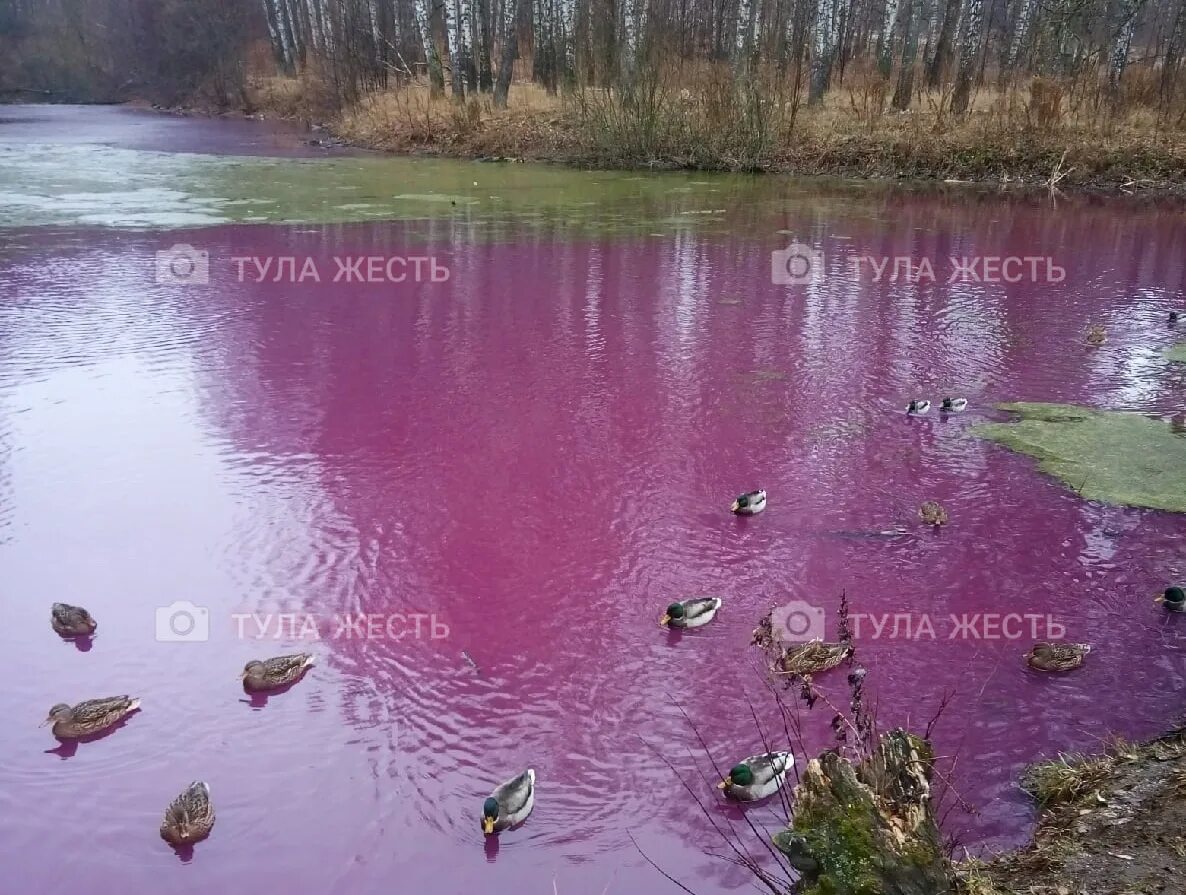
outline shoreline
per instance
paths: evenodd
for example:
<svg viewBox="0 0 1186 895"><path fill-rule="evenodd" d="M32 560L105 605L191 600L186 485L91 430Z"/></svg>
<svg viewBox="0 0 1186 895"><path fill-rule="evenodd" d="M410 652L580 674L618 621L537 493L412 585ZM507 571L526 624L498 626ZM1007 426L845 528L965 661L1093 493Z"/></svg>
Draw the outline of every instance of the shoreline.
<svg viewBox="0 0 1186 895"><path fill-rule="evenodd" d="M1153 740L1135 745L1119 739L1108 744L1103 754L1062 756L1032 767L1023 783L1041 804L1033 838L1028 845L985 861L969 860L956 866L964 895L1029 895L1036 892L1117 895L1139 892L1186 891L1186 832L1186 727L1177 726Z"/></svg>
<svg viewBox="0 0 1186 895"><path fill-rule="evenodd" d="M550 115L534 114L531 109L483 110L467 123L433 117L434 128L411 126L398 117L379 118L354 106L336 115L311 116L298 113L264 93L252 101L252 109L215 110L198 106L164 107L133 99L122 105L174 115L280 121L329 138L311 140L308 145L410 157L444 158L489 163L534 163L585 171L727 173L828 179L908 189L963 188L1012 196L1077 196L1086 198L1186 202L1186 146L1135 141L1126 148L1093 142L1092 134L1072 130L1064 134L1028 135L998 134L981 144L945 133L915 142L900 139L901 134L859 134L844 130L809 129L776 146L758 166L695 163L687 158L599 154L582 139L573 108ZM446 112L474 109L444 100Z"/></svg>

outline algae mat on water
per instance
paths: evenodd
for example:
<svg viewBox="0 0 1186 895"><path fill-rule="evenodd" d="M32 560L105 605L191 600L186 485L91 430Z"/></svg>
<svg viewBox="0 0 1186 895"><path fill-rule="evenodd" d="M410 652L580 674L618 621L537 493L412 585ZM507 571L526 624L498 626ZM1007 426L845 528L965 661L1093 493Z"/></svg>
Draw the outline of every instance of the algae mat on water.
<svg viewBox="0 0 1186 895"><path fill-rule="evenodd" d="M0 227L98 226L156 230L242 223L313 224L401 220L445 220L494 237L522 224L544 232L607 235L671 234L691 230L734 230L747 221L763 219L753 209L766 206L775 215L792 202L799 207L850 209L847 203L818 197L806 186L782 180L780 191L751 177L724 175L710 177L679 172L641 175L628 172L584 172L549 165L477 163L463 160L370 155L315 158L284 158L155 152L91 144L5 144L0 131ZM733 216L718 212L733 208Z"/></svg>
<svg viewBox="0 0 1186 895"><path fill-rule="evenodd" d="M1018 414L1018 421L980 425L973 429L973 433L1038 459L1040 469L1058 478L1085 498L1114 504L1186 512L1186 438L1175 434L1168 423L1139 414L1097 410L1071 405L1036 403L1003 403L997 408Z"/></svg>

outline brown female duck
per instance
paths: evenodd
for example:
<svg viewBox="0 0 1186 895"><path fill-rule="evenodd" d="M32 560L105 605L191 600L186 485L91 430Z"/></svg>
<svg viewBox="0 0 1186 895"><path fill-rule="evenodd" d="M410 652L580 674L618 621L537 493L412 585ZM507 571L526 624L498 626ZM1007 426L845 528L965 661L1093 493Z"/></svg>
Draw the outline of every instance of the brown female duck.
<svg viewBox="0 0 1186 895"><path fill-rule="evenodd" d="M209 786L204 782L194 782L172 802L166 811L160 827L160 835L167 841L176 846L189 845L207 838L215 822L215 814L211 803Z"/></svg>
<svg viewBox="0 0 1186 895"><path fill-rule="evenodd" d="M1091 648L1089 644L1062 643L1058 644L1038 642L1026 656L1028 665L1034 669L1050 672L1062 672L1080 668Z"/></svg>
<svg viewBox="0 0 1186 895"><path fill-rule="evenodd" d="M112 726L139 708L140 700L125 695L80 702L72 707L66 704L57 704L50 710L47 718L43 725L53 723L52 731L55 736L64 739L81 737L100 732Z"/></svg>
<svg viewBox="0 0 1186 895"><path fill-rule="evenodd" d="M240 677L246 689L254 691L264 691L279 688L295 681L301 677L305 670L315 663L314 655L307 653L300 653L275 657L264 660L253 660L247 663Z"/></svg>
<svg viewBox="0 0 1186 895"><path fill-rule="evenodd" d="M948 523L948 515L946 510L937 501L926 501L919 507L918 514L921 521L925 524L938 527Z"/></svg>
<svg viewBox="0 0 1186 895"><path fill-rule="evenodd" d="M51 624L56 633L64 637L85 636L94 633L98 624L85 608L62 603L54 603L51 609Z"/></svg>
<svg viewBox="0 0 1186 895"><path fill-rule="evenodd" d="M801 675L820 673L836 667L852 653L852 647L843 643L829 643L817 639L786 648L777 663L775 671L782 674Z"/></svg>

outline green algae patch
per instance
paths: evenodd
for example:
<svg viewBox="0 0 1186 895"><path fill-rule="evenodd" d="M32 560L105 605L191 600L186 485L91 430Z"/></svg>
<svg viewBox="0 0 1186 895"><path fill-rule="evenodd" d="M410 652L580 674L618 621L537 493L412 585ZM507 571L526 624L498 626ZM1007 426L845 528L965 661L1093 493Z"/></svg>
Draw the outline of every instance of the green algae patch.
<svg viewBox="0 0 1186 895"><path fill-rule="evenodd" d="M735 226L721 208L746 209L762 198L773 208L779 200L750 177L724 175L694 181L679 171L641 177L615 172L586 172L545 165L492 165L460 160L387 156L334 156L308 159L156 152L92 144L6 144L0 133L0 228L47 226L95 226L135 229L189 228L239 223L326 224L386 220L442 222L493 239L519 225L564 236L638 235L658 228L663 236L693 228L725 230Z"/></svg>
<svg viewBox="0 0 1186 895"><path fill-rule="evenodd" d="M1186 342L1182 342L1168 349L1165 353L1166 358L1171 361L1186 363Z"/></svg>
<svg viewBox="0 0 1186 895"><path fill-rule="evenodd" d="M1138 414L1097 410L1071 405L1020 402L999 404L998 408L1018 415L1016 422L984 424L971 430L977 435L1037 459L1041 470L1065 483L1085 498L1108 503L1186 513L1186 439L1176 434L1166 422Z"/></svg>

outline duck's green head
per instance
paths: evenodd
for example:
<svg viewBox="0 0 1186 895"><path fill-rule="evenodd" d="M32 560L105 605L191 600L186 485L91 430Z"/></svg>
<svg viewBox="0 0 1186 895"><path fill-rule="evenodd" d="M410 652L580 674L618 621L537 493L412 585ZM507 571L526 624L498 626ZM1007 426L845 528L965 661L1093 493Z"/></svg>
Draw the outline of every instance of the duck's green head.
<svg viewBox="0 0 1186 895"><path fill-rule="evenodd" d="M1179 609L1186 608L1186 590L1177 586L1173 586L1166 589L1163 594L1161 601L1168 607Z"/></svg>
<svg viewBox="0 0 1186 895"><path fill-rule="evenodd" d="M484 801L483 808L482 819L483 831L487 834L492 834L494 831L494 826L499 814L499 806L497 801L494 797L489 797Z"/></svg>
<svg viewBox="0 0 1186 895"><path fill-rule="evenodd" d="M676 602L669 605L665 611L664 615L661 619L660 624L666 626L673 620L677 620L685 618L685 607L680 603Z"/></svg>
<svg viewBox="0 0 1186 895"><path fill-rule="evenodd" d="M739 763L731 769L725 780L717 785L722 789L730 785L746 787L752 785L754 781L754 775L752 770L746 763Z"/></svg>

